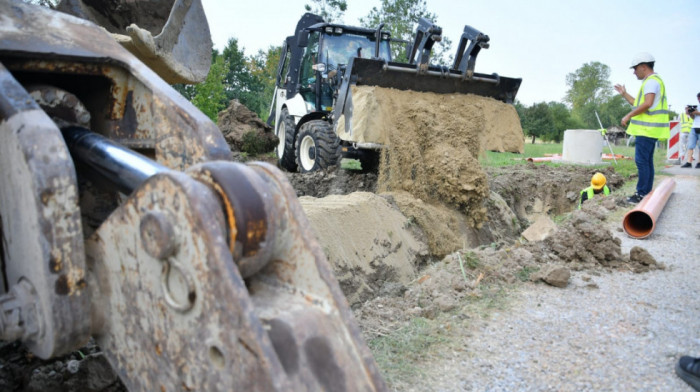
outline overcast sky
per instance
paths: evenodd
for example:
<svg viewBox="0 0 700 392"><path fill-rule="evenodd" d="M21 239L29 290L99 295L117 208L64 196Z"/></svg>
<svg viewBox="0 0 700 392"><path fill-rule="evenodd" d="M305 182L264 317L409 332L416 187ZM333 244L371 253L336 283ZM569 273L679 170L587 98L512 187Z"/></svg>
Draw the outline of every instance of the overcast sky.
<svg viewBox="0 0 700 392"><path fill-rule="evenodd" d="M589 62L598 61L611 67L611 82L624 84L632 95L636 95L641 84L633 75L629 63L636 53L646 51L656 58L655 70L664 80L672 110L679 111L687 104L697 104L696 95L700 90L700 0L668 0L663 2L648 0L627 1L617 0L478 0L427 0L428 11L437 15L437 24L443 28L443 35L452 39L454 52L465 24L490 36L491 47L478 53L476 72L523 78L517 98L526 105L544 101L562 101L567 89L565 76ZM292 34L298 20L304 12L305 0L202 0L209 23L215 48L222 50L230 37L236 37L247 55L281 44L285 37ZM380 0L349 0L344 19L344 24L359 25L359 18L367 15L372 7L379 7Z"/></svg>

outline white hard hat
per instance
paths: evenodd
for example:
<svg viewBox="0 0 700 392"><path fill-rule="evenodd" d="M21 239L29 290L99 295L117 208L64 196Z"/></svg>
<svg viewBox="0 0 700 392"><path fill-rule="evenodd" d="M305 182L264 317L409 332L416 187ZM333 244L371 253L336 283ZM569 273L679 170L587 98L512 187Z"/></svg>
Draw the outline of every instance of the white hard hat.
<svg viewBox="0 0 700 392"><path fill-rule="evenodd" d="M633 68L642 63L646 63L653 62L655 61L654 57L650 54L645 52L642 52L635 55L632 60L630 68Z"/></svg>

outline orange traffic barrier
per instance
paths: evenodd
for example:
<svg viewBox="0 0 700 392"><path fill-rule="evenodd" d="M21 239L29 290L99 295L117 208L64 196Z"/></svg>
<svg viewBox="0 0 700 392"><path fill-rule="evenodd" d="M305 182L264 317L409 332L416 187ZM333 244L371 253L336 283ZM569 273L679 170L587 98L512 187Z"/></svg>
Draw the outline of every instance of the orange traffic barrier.
<svg viewBox="0 0 700 392"><path fill-rule="evenodd" d="M676 182L672 178L667 178L660 183L652 192L645 196L641 202L633 209L626 214L623 219L623 229L629 236L640 239L648 237L652 233L655 228L656 222L676 186Z"/></svg>

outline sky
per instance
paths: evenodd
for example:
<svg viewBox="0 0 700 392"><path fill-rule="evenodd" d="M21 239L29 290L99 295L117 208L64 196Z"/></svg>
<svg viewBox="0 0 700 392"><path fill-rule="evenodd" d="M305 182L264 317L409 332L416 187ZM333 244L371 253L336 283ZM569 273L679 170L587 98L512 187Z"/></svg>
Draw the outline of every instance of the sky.
<svg viewBox="0 0 700 392"><path fill-rule="evenodd" d="M562 102L567 90L566 76L587 63L597 61L610 67L610 83L625 85L629 93L635 97L641 84L632 73L630 62L636 53L649 51L656 59L655 70L665 82L671 110L679 112L688 104L698 104L696 95L700 90L700 0L669 0L662 2L647 0L577 0L427 0L427 10L437 16L436 24L443 28L443 36L452 39L454 52L466 24L490 36L490 48L479 52L474 71L524 79L516 98L525 105L553 101ZM262 1L220 0L202 0L215 48L222 51L229 38L235 37L247 56L281 44L286 36L292 35L298 19L305 11L306 0L266 0ZM367 15L373 7L380 8L380 0L347 0L349 6L342 21L348 25L359 25L359 18Z"/></svg>

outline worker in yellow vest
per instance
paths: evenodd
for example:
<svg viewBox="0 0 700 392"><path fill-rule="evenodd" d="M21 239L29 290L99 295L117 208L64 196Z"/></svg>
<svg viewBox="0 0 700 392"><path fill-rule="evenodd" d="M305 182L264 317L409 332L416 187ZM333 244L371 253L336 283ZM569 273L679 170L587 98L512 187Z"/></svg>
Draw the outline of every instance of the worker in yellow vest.
<svg viewBox="0 0 700 392"><path fill-rule="evenodd" d="M626 200L630 203L635 204L641 201L653 189L654 172L653 157L656 144L658 140L667 140L670 136L668 103L665 86L661 78L654 71L655 58L648 53L638 53L632 60L631 67L637 79L643 81L636 99L627 93L624 85L614 85L615 89L633 106L633 110L623 117L621 121L622 126L628 126L627 134L635 136L635 161L638 172L638 179L635 193Z"/></svg>
<svg viewBox="0 0 700 392"><path fill-rule="evenodd" d="M689 134L692 128L693 120L687 113L689 107L686 107L686 111L681 114L679 119L681 127L679 145L680 143L680 160L679 164L682 164L683 159L686 154L689 136Z"/></svg>
<svg viewBox="0 0 700 392"><path fill-rule="evenodd" d="M597 194L601 193L605 196L607 196L611 193L606 183L606 177L601 173L595 173L591 179L590 186L584 189L580 193L580 201L577 209L581 209L582 204L587 200L591 199Z"/></svg>
<svg viewBox="0 0 700 392"><path fill-rule="evenodd" d="M693 119L692 128L689 134L687 147L687 151L686 162L680 168L691 168L693 160L693 151L696 147L700 145L698 141L700 138L700 112L697 105L689 105L686 109L686 113L689 117ZM700 168L700 158L694 167L696 168ZM700 103L700 92L697 95L698 102Z"/></svg>

